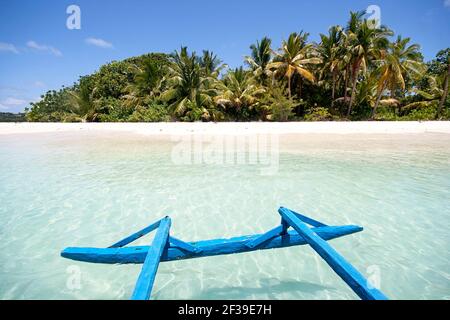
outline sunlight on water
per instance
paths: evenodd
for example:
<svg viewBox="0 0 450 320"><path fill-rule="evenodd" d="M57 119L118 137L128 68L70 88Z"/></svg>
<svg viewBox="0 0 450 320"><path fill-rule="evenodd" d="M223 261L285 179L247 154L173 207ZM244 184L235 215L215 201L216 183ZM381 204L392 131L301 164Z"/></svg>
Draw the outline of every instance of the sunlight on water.
<svg viewBox="0 0 450 320"><path fill-rule="evenodd" d="M278 206L283 205L331 225L358 224L366 229L361 233L335 240L330 243L367 277L374 268L379 271L381 290L391 299L450 299L450 136L436 134L393 136L280 136L279 172L271 176L261 175L260 165L174 164L170 156L175 143L170 139L124 134L54 134L0 136L0 299L126 299L130 297L141 265L97 265L67 260L60 257L60 251L66 246L89 246L104 247L166 215L172 216L172 235L187 241L261 233L279 224ZM161 263L152 296L157 299L351 299L358 298L311 248L305 246L244 254ZM79 283L73 283L73 275L80 273ZM144 238L137 243L148 244L152 238Z"/></svg>

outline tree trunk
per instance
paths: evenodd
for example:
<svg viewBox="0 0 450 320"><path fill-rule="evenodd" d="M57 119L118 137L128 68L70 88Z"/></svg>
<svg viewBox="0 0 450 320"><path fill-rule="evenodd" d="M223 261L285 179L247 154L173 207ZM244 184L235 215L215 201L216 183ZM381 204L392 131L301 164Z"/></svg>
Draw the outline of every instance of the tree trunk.
<svg viewBox="0 0 450 320"><path fill-rule="evenodd" d="M332 97L331 108L335 107L334 106L335 96L336 78L336 74L333 70L332 88Z"/></svg>
<svg viewBox="0 0 450 320"><path fill-rule="evenodd" d="M349 117L351 114L352 108L356 93L357 78L359 71L360 67L360 63L358 62L353 70L352 79L352 90L349 104L348 109L347 116Z"/></svg>
<svg viewBox="0 0 450 320"><path fill-rule="evenodd" d="M298 99L301 99L302 93L302 87L303 81L301 76L298 77L299 81L299 87L298 94L299 92Z"/></svg>
<svg viewBox="0 0 450 320"><path fill-rule="evenodd" d="M450 62L449 60L448 70L447 74L445 78L444 85L444 90L443 95L439 104L436 117L438 119L440 116L444 105L446 101L449 89L450 68Z"/></svg>
<svg viewBox="0 0 450 320"><path fill-rule="evenodd" d="M291 100L291 77L288 77L288 92L289 100Z"/></svg>
<svg viewBox="0 0 450 320"><path fill-rule="evenodd" d="M300 101L302 94L302 84L303 82L301 76L299 76L299 92L298 90L299 94L298 97ZM302 106L300 103L297 108L297 115L301 115L302 107Z"/></svg>
<svg viewBox="0 0 450 320"><path fill-rule="evenodd" d="M347 64L346 71L344 86L344 101L346 104L347 98L347 89L350 76L350 66L348 65Z"/></svg>
<svg viewBox="0 0 450 320"><path fill-rule="evenodd" d="M379 93L374 107L372 111L371 119L374 120L376 113L376 111L378 107L381 100L382 95L386 87L386 80L383 84L383 87L381 89L380 93Z"/></svg>

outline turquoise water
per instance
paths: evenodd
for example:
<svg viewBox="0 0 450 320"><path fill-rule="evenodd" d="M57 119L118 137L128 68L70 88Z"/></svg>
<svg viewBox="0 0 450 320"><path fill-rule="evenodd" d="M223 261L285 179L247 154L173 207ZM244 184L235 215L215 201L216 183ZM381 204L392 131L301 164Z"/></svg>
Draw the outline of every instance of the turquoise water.
<svg viewBox="0 0 450 320"><path fill-rule="evenodd" d="M277 173L268 176L261 174L261 165L243 164L175 164L171 155L176 142L167 139L127 134L61 133L0 136L0 299L128 299L140 270L140 265L97 265L62 259L58 254L65 246L93 246L104 247L166 215L172 216L172 234L186 241L260 233L279 224L277 209L282 204L331 225L356 224L366 228L362 233L335 240L330 243L366 276L376 275L382 291L392 299L450 299L450 136L437 134L384 136L322 136L281 136L279 142L279 163ZM152 297L159 299L356 299L356 295L331 270L311 248L305 246L244 254L164 263L160 266ZM152 238L144 238L137 243L148 244Z"/></svg>

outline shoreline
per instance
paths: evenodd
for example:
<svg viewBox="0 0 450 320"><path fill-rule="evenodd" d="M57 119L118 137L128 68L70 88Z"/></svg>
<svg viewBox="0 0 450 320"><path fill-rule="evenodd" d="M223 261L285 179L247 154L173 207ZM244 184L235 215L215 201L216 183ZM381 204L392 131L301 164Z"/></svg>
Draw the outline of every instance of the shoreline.
<svg viewBox="0 0 450 320"><path fill-rule="evenodd" d="M229 135L250 134L405 134L438 133L450 134L450 121L429 121L425 122L285 122L281 123L267 122L236 122L204 123L200 122L190 123L185 122L155 123L27 123L0 123L0 135L74 132L124 132L148 135L178 135L201 134Z"/></svg>

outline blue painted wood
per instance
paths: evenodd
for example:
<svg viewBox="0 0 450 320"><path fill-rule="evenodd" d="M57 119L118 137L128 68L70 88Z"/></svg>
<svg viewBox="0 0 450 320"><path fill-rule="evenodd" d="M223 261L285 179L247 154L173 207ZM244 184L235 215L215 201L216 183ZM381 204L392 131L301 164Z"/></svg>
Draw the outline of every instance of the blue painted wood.
<svg viewBox="0 0 450 320"><path fill-rule="evenodd" d="M147 300L150 298L151 292L156 275L160 260L164 250L168 245L169 233L171 222L171 218L167 217L161 220L152 244L149 248L140 274L138 279L132 296L132 300Z"/></svg>
<svg viewBox="0 0 450 320"><path fill-rule="evenodd" d="M281 235L285 235L287 233L290 226L282 217L281 220L281 224L283 228L281 234Z"/></svg>
<svg viewBox="0 0 450 320"><path fill-rule="evenodd" d="M287 209L291 212L298 218L305 223L310 225L314 227L323 227L327 226L327 225L323 223L306 216L296 212L289 209ZM282 209L286 209L283 207L279 208Z"/></svg>
<svg viewBox="0 0 450 320"><path fill-rule="evenodd" d="M307 242L330 266L352 289L361 299L368 300L386 300L387 298L382 292L375 288L369 287L367 279L360 273L321 237L313 230L308 227L298 216L288 209L284 208L280 208L279 211L280 215L301 235L302 235Z"/></svg>
<svg viewBox="0 0 450 320"><path fill-rule="evenodd" d="M191 253L199 252L202 250L194 246L189 243L185 242L174 237L170 236L169 239L171 246L176 247L177 247Z"/></svg>
<svg viewBox="0 0 450 320"><path fill-rule="evenodd" d="M267 241L277 236L280 236L283 230L283 226L281 225L263 234L257 238L252 241L247 243L246 246L250 248L254 248Z"/></svg>
<svg viewBox="0 0 450 320"><path fill-rule="evenodd" d="M265 242L256 248L249 248L246 244L253 241L262 235L252 235L230 238L232 239L218 239L193 242L189 242L189 244L201 250L195 253L191 253L175 247L169 247L163 254L161 258L161 262L185 259L189 259L221 255L234 254L261 250L281 248L307 244L304 238L295 231L289 231L286 235L275 237ZM121 264L136 264L143 263L149 250L149 246L133 246L135 247L112 248L66 248L61 252L61 256L72 260L96 263ZM325 240L330 240L363 231L361 226L328 226L311 229Z"/></svg>
<svg viewBox="0 0 450 320"><path fill-rule="evenodd" d="M109 247L110 248L115 248L122 247L142 237L155 230L160 226L161 220L158 220L158 221L143 229L119 241Z"/></svg>

